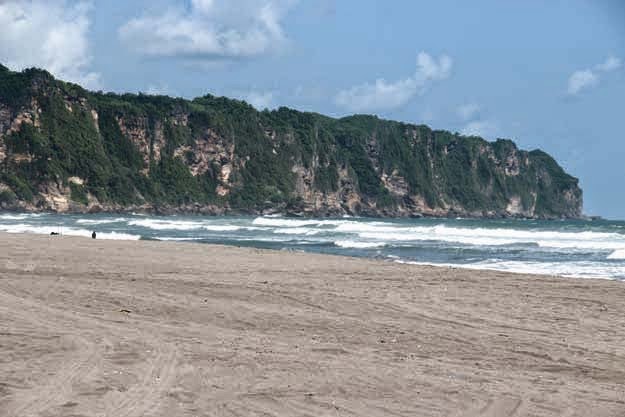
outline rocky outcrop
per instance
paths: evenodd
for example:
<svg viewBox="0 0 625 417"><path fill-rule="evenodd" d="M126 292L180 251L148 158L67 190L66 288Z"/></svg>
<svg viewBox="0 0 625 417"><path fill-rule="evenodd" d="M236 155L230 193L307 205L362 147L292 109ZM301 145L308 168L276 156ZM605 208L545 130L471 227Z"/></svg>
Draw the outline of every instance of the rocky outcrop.
<svg viewBox="0 0 625 417"><path fill-rule="evenodd" d="M6 157L6 147L5 143L4 138L12 122L12 117L11 110L6 106L0 103L0 163L3 163Z"/></svg>
<svg viewBox="0 0 625 417"><path fill-rule="evenodd" d="M8 76L17 79L27 78L30 86L15 100L0 99L0 203L1 207L31 210L74 211L116 211L120 210L209 213L245 212L260 213L281 212L294 215L339 216L344 214L382 216L440 216L574 218L582 216L582 194L576 179L565 173L550 156L542 152L519 150L510 140L489 141L363 115L337 119L285 109L259 113L243 102L208 96L189 101L159 97L91 93L65 84L35 70ZM24 146L7 147L7 139L15 140L17 133ZM51 116L63 118L63 124L51 126ZM25 133L25 124L33 128Z"/></svg>
<svg viewBox="0 0 625 417"><path fill-rule="evenodd" d="M143 168L142 173L146 174L149 172L151 149L151 141L149 133L148 122L147 117L121 117L119 116L115 118L122 134L129 139L139 152L143 160Z"/></svg>

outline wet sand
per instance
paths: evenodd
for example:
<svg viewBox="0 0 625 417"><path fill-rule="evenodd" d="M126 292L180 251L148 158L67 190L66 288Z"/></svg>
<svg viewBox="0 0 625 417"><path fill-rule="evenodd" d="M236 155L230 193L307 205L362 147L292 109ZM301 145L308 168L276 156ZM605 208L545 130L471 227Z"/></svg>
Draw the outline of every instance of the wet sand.
<svg viewBox="0 0 625 417"><path fill-rule="evenodd" d="M0 234L0 417L57 416L285 416L364 416L578 416L582 417L625 416L625 282L571 279L404 265L362 259L193 244L94 240L79 238Z"/></svg>

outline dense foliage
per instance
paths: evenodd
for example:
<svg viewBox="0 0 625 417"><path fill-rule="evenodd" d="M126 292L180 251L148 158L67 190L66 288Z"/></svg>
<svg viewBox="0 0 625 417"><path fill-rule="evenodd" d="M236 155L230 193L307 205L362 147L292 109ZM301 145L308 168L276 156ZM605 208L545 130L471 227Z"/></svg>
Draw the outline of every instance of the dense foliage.
<svg viewBox="0 0 625 417"><path fill-rule="evenodd" d="M208 95L191 101L161 96L89 92L76 85L55 80L48 72L33 69L17 73L0 66L0 108L11 116L6 125L20 112L31 112L36 120L21 124L18 130L7 131L3 139L8 157L4 159L0 176L0 201L37 201L37 195L51 183L69 189L71 199L79 205L89 205L89 194L100 202L123 206L148 203L154 206L201 204L251 210L273 207L300 209L306 203L298 188L298 173L304 172L312 179L307 187L322 195L342 192L350 185L370 207L389 210L406 204L408 196L419 196L429 208L460 208L468 212L505 211L512 195L518 197L524 209L535 208L536 215L557 216L574 212L566 193L582 201L577 180L564 172L550 156L541 151L523 152L507 139L489 143L478 137L466 137L444 131L362 115L336 119L286 108L259 112L245 102ZM390 178L401 178L406 188L405 195L393 193L385 183ZM200 143L222 152L208 161L202 160ZM506 161L512 156L524 162L506 173ZM229 163L232 172L226 182L221 168ZM201 163L205 164L194 172L190 167ZM227 192L217 193L219 187L227 187ZM71 177L80 177L80 186Z"/></svg>

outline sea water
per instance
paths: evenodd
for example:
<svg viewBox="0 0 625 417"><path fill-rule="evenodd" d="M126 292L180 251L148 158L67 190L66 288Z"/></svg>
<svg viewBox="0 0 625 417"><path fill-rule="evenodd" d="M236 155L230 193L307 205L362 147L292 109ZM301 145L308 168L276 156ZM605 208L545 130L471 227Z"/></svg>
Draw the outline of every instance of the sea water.
<svg viewBox="0 0 625 417"><path fill-rule="evenodd" d="M395 262L545 274L573 277L605 278L625 280L625 222L601 220L585 221L564 221L457 219L438 219L308 218L226 216L220 217L99 214L82 215L34 214L0 213L0 231L12 233L35 233L48 235L53 232L64 235L89 237L95 230L99 239L150 240L212 243L284 250L294 250L382 259Z"/></svg>

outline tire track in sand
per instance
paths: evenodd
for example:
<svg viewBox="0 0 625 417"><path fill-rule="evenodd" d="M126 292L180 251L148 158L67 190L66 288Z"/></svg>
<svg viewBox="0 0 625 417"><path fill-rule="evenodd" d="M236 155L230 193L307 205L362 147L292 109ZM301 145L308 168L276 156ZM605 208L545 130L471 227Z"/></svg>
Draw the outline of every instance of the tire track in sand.
<svg viewBox="0 0 625 417"><path fill-rule="evenodd" d="M70 339L78 348L70 350L70 356L63 359L69 359L59 366L59 371L46 379L43 383L29 389L20 391L13 395L9 404L5 411L7 415L25 417L36 416L50 408L63 402L71 395L73 384L81 379L97 366L97 361L101 356L98 351L97 345L84 337L61 333L63 337ZM49 329L58 324L49 320L49 316L32 313L32 308L27 309L31 314L24 313L25 307L32 307L30 302L0 292L1 308L5 317L12 317L19 320L36 324Z"/></svg>
<svg viewBox="0 0 625 417"><path fill-rule="evenodd" d="M135 417L144 416L160 404L168 387L173 383L176 375L177 349L154 336L152 332L139 325L134 328L60 310L56 308L43 305L35 300L25 298L0 290L0 309L6 317L12 317L50 329L58 329L58 333L72 340L77 346L70 356L68 362L63 364L58 372L46 379L45 383L27 390L19 391L13 395L7 409L2 412L9 416L31 417L39 415L45 411L69 401L74 393L72 388L74 384L81 381L104 361L103 344L98 345L95 340L140 338L152 347L149 352L155 352L146 360L147 366L142 370L139 382L115 398L104 398L105 416ZM88 334L93 337L76 336ZM138 327L144 331L139 332Z"/></svg>

